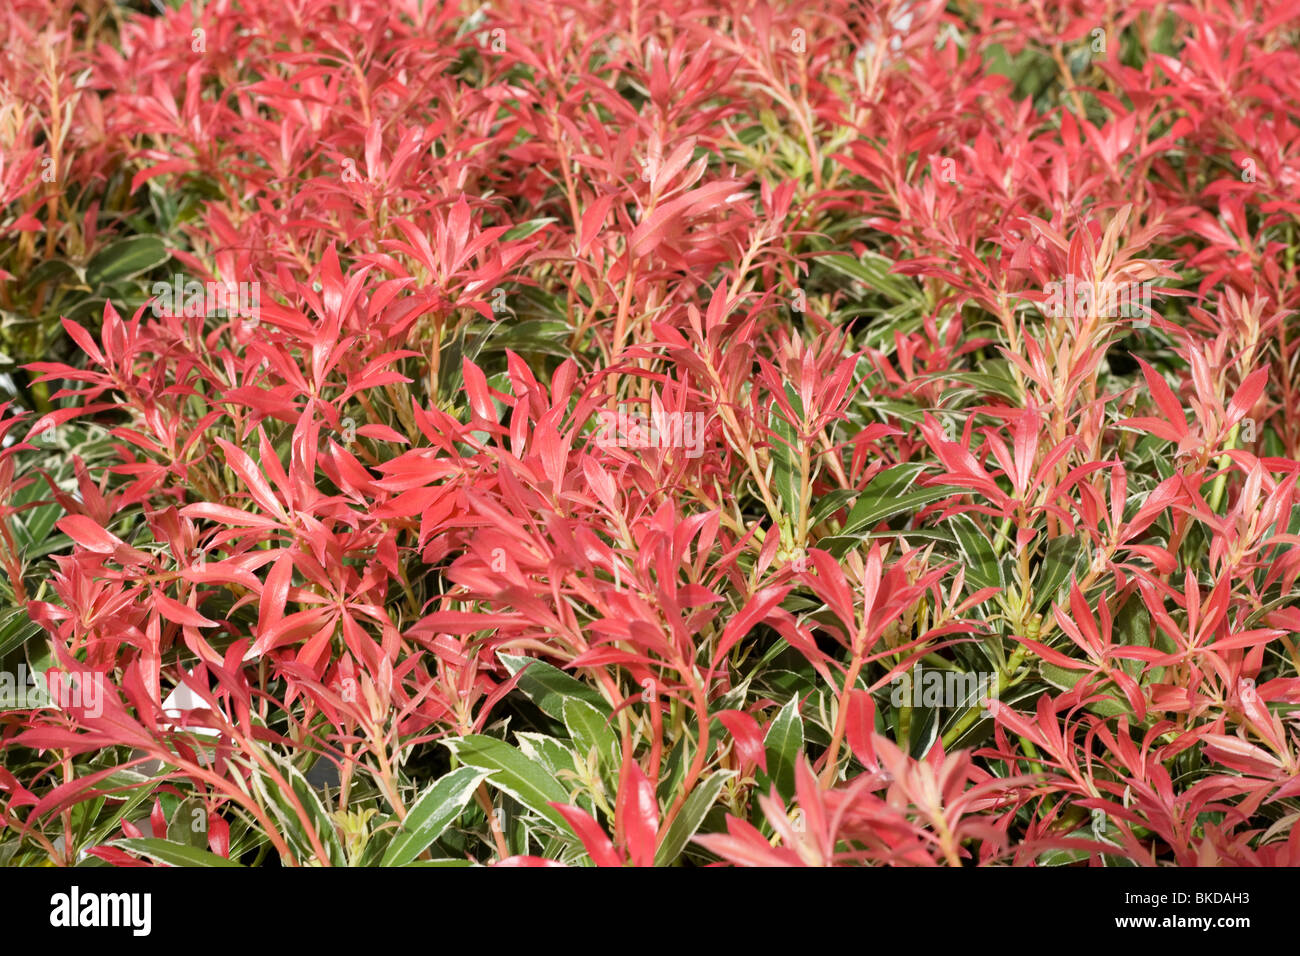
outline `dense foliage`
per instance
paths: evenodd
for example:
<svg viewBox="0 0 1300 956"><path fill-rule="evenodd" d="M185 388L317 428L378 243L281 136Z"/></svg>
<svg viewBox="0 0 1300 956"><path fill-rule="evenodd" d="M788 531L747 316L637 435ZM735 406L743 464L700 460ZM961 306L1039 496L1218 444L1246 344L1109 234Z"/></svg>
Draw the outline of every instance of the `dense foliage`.
<svg viewBox="0 0 1300 956"><path fill-rule="evenodd" d="M989 2L458 0L7 0L0 14L0 437L0 864L502 864L1300 865L1300 554L1295 513L1299 467L1300 16L1292 0Z"/></svg>

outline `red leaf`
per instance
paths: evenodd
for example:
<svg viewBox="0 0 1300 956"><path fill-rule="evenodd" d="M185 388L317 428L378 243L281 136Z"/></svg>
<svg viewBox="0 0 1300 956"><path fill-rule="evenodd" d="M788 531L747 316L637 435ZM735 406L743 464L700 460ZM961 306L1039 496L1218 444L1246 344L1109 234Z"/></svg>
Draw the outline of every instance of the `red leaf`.
<svg viewBox="0 0 1300 956"><path fill-rule="evenodd" d="M577 252L579 256L584 255L591 244L599 233L615 197L611 194L600 197L590 204L583 213L578 233L578 245Z"/></svg>
<svg viewBox="0 0 1300 956"><path fill-rule="evenodd" d="M473 416L477 421L497 424L498 420L494 404L491 398L486 379L482 371L467 359L463 359L462 366L465 391L468 396Z"/></svg>
<svg viewBox="0 0 1300 956"><path fill-rule="evenodd" d="M186 626L203 627L210 627L217 626L217 622L207 619L195 610L155 590L153 597L154 605L162 616L175 623Z"/></svg>
<svg viewBox="0 0 1300 956"><path fill-rule="evenodd" d="M598 867L622 866L622 861L609 838L597 822L587 813L579 808L552 802L551 806L560 813L582 842L588 854Z"/></svg>
<svg viewBox="0 0 1300 956"><path fill-rule="evenodd" d="M229 842L230 827L227 821L215 813L208 813L208 827L209 847L212 852L219 856L229 858L230 849Z"/></svg>
<svg viewBox="0 0 1300 956"><path fill-rule="evenodd" d="M1261 368L1247 376L1242 382L1230 401L1224 425L1230 427L1248 415L1262 394L1267 383L1268 375L1268 368Z"/></svg>
<svg viewBox="0 0 1300 956"><path fill-rule="evenodd" d="M627 852L634 866L643 867L653 866L658 828L658 805L653 786L640 767L630 755L625 755L616 803L616 812L619 829L623 835Z"/></svg>
<svg viewBox="0 0 1300 956"><path fill-rule="evenodd" d="M283 619L289 588L293 572L293 563L289 553L284 553L276 560L267 576L259 601L258 634L265 633Z"/></svg>
<svg viewBox="0 0 1300 956"><path fill-rule="evenodd" d="M746 604L744 608L728 622L715 652L711 670L716 671L719 665L733 645L749 632L751 628L762 621L783 600L790 590L789 586L777 585L760 590Z"/></svg>
<svg viewBox="0 0 1300 956"><path fill-rule="evenodd" d="M1173 428L1175 435L1174 440L1180 440L1188 433L1188 429L1182 406L1161 375L1141 358L1137 358L1147 384L1153 398L1163 414L1165 421Z"/></svg>
<svg viewBox="0 0 1300 956"><path fill-rule="evenodd" d="M874 700L868 692L856 687L850 693L847 705L848 709L846 720L846 739L854 755L864 766L875 767L877 763L873 740L875 729L875 707Z"/></svg>
<svg viewBox="0 0 1300 956"><path fill-rule="evenodd" d="M275 494L272 488L251 458L241 449L222 438L217 438L217 443L227 454L227 463L248 488L253 498L262 509L274 515L284 523L288 523L288 516Z"/></svg>
<svg viewBox="0 0 1300 956"><path fill-rule="evenodd" d="M714 715L721 721L733 738L737 755L741 758L743 768L757 765L766 773L766 757L762 729L754 718L748 714L735 710L723 710Z"/></svg>
<svg viewBox="0 0 1300 956"><path fill-rule="evenodd" d="M56 526L78 544L90 551L102 554L113 554L124 542L103 529L90 518L82 515L68 515L59 520Z"/></svg>

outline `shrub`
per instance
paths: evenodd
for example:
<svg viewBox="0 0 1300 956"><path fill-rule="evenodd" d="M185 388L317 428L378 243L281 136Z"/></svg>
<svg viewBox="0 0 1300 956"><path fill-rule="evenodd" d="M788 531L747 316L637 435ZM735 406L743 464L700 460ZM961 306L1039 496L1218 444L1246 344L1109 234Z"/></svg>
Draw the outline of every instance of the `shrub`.
<svg viewBox="0 0 1300 956"><path fill-rule="evenodd" d="M1132 3L1101 18L1089 3L679 3L218 0L172 6L13 0L1 15L5 54L0 63L0 290L9 400L0 410L0 661L9 680L0 719L0 862L327 865L1300 864L1297 487L1300 442L1296 339L1300 84L1297 23L1287 2Z"/></svg>

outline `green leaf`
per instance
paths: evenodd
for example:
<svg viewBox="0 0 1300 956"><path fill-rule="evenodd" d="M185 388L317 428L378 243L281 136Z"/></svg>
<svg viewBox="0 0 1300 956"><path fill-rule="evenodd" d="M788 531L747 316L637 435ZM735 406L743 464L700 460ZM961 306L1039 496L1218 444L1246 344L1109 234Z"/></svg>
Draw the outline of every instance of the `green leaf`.
<svg viewBox="0 0 1300 956"><path fill-rule="evenodd" d="M79 284L84 281L82 276L75 266L61 259L49 259L40 263L29 272L24 280L23 289L29 290L44 282L55 281L65 285Z"/></svg>
<svg viewBox="0 0 1300 956"><path fill-rule="evenodd" d="M1135 595L1129 598L1116 616L1114 628L1114 639L1117 644L1130 647L1151 646L1151 618L1144 601ZM1139 660L1123 659L1118 663L1130 676L1144 684L1162 682L1165 670L1164 666L1147 668L1146 664ZM1160 649L1169 652L1173 651L1172 642L1158 629L1157 634L1165 639L1157 642Z"/></svg>
<svg viewBox="0 0 1300 956"><path fill-rule="evenodd" d="M909 754L918 760L924 757L937 738L939 729L939 716L937 708L930 706L910 707L908 727Z"/></svg>
<svg viewBox="0 0 1300 956"><path fill-rule="evenodd" d="M296 768L291 768L289 775L290 783L300 803L312 818L313 825L327 854L334 865L344 865L347 861L346 853L339 839L338 832L316 789L307 781L304 774Z"/></svg>
<svg viewBox="0 0 1300 956"><path fill-rule="evenodd" d="M1090 855L1088 851L1079 849L1057 849L1046 851L1037 858L1035 862L1038 867L1050 867L1071 866L1086 861Z"/></svg>
<svg viewBox="0 0 1300 956"><path fill-rule="evenodd" d="M774 467L773 484L777 491L786 516L796 520L801 514L801 487L798 449L801 443L795 423L787 422L784 412L773 402L768 425L779 439L771 443L770 453ZM785 395L796 415L802 414L798 395L787 382Z"/></svg>
<svg viewBox="0 0 1300 956"><path fill-rule="evenodd" d="M672 802L683 783L687 767L688 754L691 746L688 737L684 734L673 746L662 766L657 792L660 802Z"/></svg>
<svg viewBox="0 0 1300 956"><path fill-rule="evenodd" d="M282 776L287 778L298 804L306 813L329 862L334 865L346 865L347 859L335 826L316 791L297 768L284 758L271 754ZM317 855L305 826L294 803L278 785L263 774L254 774L251 779L266 795L281 824L282 832L297 857L302 861L309 860Z"/></svg>
<svg viewBox="0 0 1300 956"><path fill-rule="evenodd" d="M810 524L815 525L826 519L846 505L857 493L854 489L833 489L820 497L813 508L810 517Z"/></svg>
<svg viewBox="0 0 1300 956"><path fill-rule="evenodd" d="M42 631L23 642L22 646L28 673L28 683L26 687L14 686L16 700L7 693L0 694L0 710L27 709L32 706L48 706L52 704L47 689L49 685L46 675L49 670L59 664L51 643Z"/></svg>
<svg viewBox="0 0 1300 956"><path fill-rule="evenodd" d="M1074 537L1063 535L1048 542L1042 565L1035 577L1033 589L1035 610L1042 613L1058 598L1058 594L1069 579L1074 569L1081 551L1079 541Z"/></svg>
<svg viewBox="0 0 1300 956"><path fill-rule="evenodd" d="M764 741L768 778L783 797L793 796L795 789L795 767L803 747L804 737L802 721L797 708L799 697L792 697L790 701L779 711L768 730Z"/></svg>
<svg viewBox="0 0 1300 956"><path fill-rule="evenodd" d="M112 846L145 856L157 862L180 867L209 867L242 868L239 863L195 847L153 837L121 839L113 842Z"/></svg>
<svg viewBox="0 0 1300 956"><path fill-rule="evenodd" d="M572 328L567 322L550 319L532 319L510 323L500 322L492 328L496 333L476 344L481 352L500 352L508 349L518 352L538 353L568 358L574 355L567 341L572 333Z"/></svg>
<svg viewBox="0 0 1300 956"><path fill-rule="evenodd" d="M105 306L110 300L104 296L93 296L78 301L74 304L64 309L65 317L79 322L92 321L97 321L103 317Z"/></svg>
<svg viewBox="0 0 1300 956"><path fill-rule="evenodd" d="M915 333L922 327L924 321L917 304L906 306L899 306L881 314L874 308L868 307L861 310L862 314L873 315L873 322L864 332L858 342L860 347L878 350L891 357L895 351L900 338L904 340ZM905 404L885 401L873 400L868 404Z"/></svg>
<svg viewBox="0 0 1300 956"><path fill-rule="evenodd" d="M1087 669L1073 669L1061 667L1040 659L1038 663L1040 674L1048 683L1062 690L1073 691L1081 680L1087 677Z"/></svg>
<svg viewBox="0 0 1300 956"><path fill-rule="evenodd" d="M208 844L207 830L208 816L204 802L195 796L182 801L172 813L170 822L167 827L167 837L168 841L193 847L197 849L205 849Z"/></svg>
<svg viewBox="0 0 1300 956"><path fill-rule="evenodd" d="M42 631L41 626L30 620L26 611L22 609L16 609L4 618L0 626L0 659L16 648L22 645L28 640Z"/></svg>
<svg viewBox="0 0 1300 956"><path fill-rule="evenodd" d="M1000 563L993 544L984 532L968 514L953 515L947 523L955 535L963 558L966 585L972 592L989 587L1001 588L1005 586Z"/></svg>
<svg viewBox="0 0 1300 956"><path fill-rule="evenodd" d="M570 830L562 817L549 803L569 803L569 794L559 782L535 762L531 761L517 749L502 741L482 735L470 735L442 741L462 763L489 772L488 782L565 831Z"/></svg>
<svg viewBox="0 0 1300 956"><path fill-rule="evenodd" d="M921 297L921 292L916 285L905 277L890 272L894 262L878 254L869 252L860 260L846 254L819 256L814 260L819 264L823 264L840 273L862 283L870 289L881 293L894 302L900 305Z"/></svg>
<svg viewBox="0 0 1300 956"><path fill-rule="evenodd" d="M107 819L99 822L83 841L83 845L92 846L105 842L108 838L120 825L121 820L129 818L132 811L154 795L154 778L129 770L122 770L105 779L104 793L112 787L121 786L124 780L134 787L124 798L120 793L115 795L117 799L125 799L123 803L113 808Z"/></svg>
<svg viewBox="0 0 1300 956"><path fill-rule="evenodd" d="M720 771L701 781L692 791L683 804L681 810L661 839L655 858L655 866L667 866L676 861L691 838L695 835L706 816L715 803L727 779L734 775L734 771Z"/></svg>
<svg viewBox="0 0 1300 956"><path fill-rule="evenodd" d="M1132 720L1134 713L1124 697L1118 693L1113 695L1105 694L1093 702L1087 705L1088 710L1103 717L1111 717L1124 716Z"/></svg>
<svg viewBox="0 0 1300 956"><path fill-rule="evenodd" d="M55 524L65 513L59 505L52 504L28 510L23 516L21 521L16 520L12 522L15 533L16 542L24 557L29 561L67 547L70 541L66 536L53 531Z"/></svg>
<svg viewBox="0 0 1300 956"><path fill-rule="evenodd" d="M390 842L382 859L380 866L403 866L415 860L417 856L433 843L460 814L472 797L477 787L489 774L485 771L469 767L461 767L440 778L420 794Z"/></svg>
<svg viewBox="0 0 1300 956"><path fill-rule="evenodd" d="M104 284L134 277L153 269L169 260L172 255L157 236L137 235L115 241L91 258L86 268L87 284L94 288Z"/></svg>
<svg viewBox="0 0 1300 956"><path fill-rule="evenodd" d="M934 485L909 491L924 467L923 463L904 463L886 469L877 474L858 498L846 521L844 529L837 535L822 538L818 545L828 549L839 558L855 542L882 521L907 512L914 512L925 505L951 495L959 489L945 485Z"/></svg>
<svg viewBox="0 0 1300 956"><path fill-rule="evenodd" d="M617 769L621 762L620 750L617 738L608 724L606 715L582 700L568 699L563 704L563 719L579 755L585 757L595 748L601 765L610 770Z"/></svg>
<svg viewBox="0 0 1300 956"><path fill-rule="evenodd" d="M1014 402L1020 402L1024 399L1010 374L998 374L994 371L986 369L978 372L954 372L946 370L933 376L933 380L954 381L969 385L979 393L996 395Z"/></svg>
<svg viewBox="0 0 1300 956"><path fill-rule="evenodd" d="M546 714L558 720L564 720L563 706L566 699L583 700L599 711L608 716L611 710L608 704L594 688L576 679L551 665L537 659L524 656L513 656L498 652L498 657L512 675L524 670L516 686Z"/></svg>
<svg viewBox="0 0 1300 956"><path fill-rule="evenodd" d="M897 509L897 502L915 482L925 466L921 463L905 463L884 469L876 475L859 496L846 521L842 534L852 534L871 527L890 516L905 509Z"/></svg>
<svg viewBox="0 0 1300 956"><path fill-rule="evenodd" d="M502 241L516 240L526 238L534 234L550 223L558 221L555 217L543 217L519 223L508 230L502 235Z"/></svg>
<svg viewBox="0 0 1300 956"><path fill-rule="evenodd" d="M472 867L478 865L473 861L465 859L459 859L449 858L423 861L417 860L402 865L408 867L448 867L452 868L467 867Z"/></svg>
<svg viewBox="0 0 1300 956"><path fill-rule="evenodd" d="M528 759L541 763L556 779L562 779L561 774L565 772L576 773L575 753L555 737L533 732L517 732L516 737L520 750Z"/></svg>

